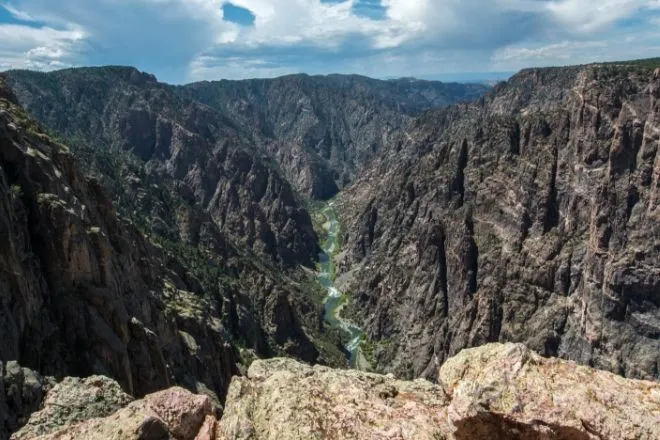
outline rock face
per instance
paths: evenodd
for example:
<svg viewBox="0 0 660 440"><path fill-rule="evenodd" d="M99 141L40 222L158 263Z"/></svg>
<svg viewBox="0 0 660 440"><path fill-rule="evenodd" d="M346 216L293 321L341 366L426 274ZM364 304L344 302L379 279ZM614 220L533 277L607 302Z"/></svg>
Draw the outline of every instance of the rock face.
<svg viewBox="0 0 660 440"><path fill-rule="evenodd" d="M289 181L301 193L312 198L327 199L354 179L365 165L371 161L399 130L406 126L413 117L430 108L441 108L458 101L478 99L488 89L482 85L447 83L409 79L382 81L355 75L336 75L322 76L292 75L274 79L235 81L221 81L196 83L178 89L178 93L209 105L222 112L242 127L265 150L277 161Z"/></svg>
<svg viewBox="0 0 660 440"><path fill-rule="evenodd" d="M0 80L0 279L0 359L3 365L0 395L0 439L25 422L27 414L37 409L49 382L39 375L58 377L100 374L115 378L125 392L138 397L177 384L208 395L216 402L223 400L232 376L240 371L242 360L238 344L260 356L287 354L312 362L329 360L315 344L324 341L319 317L322 310L300 282L280 273L248 250L236 248L211 220L203 218L202 237L213 252L160 240L167 246L155 244L156 238L144 235L129 219L118 214L97 179L83 175L68 148L52 139L17 105L14 97L4 87Z"/></svg>
<svg viewBox="0 0 660 440"><path fill-rule="evenodd" d="M219 428L219 439L234 440L263 439L383 439L396 438L427 439L442 438L445 432L446 406L448 402L442 388L424 380L413 382L400 381L382 376L354 371L341 371L318 366L312 367L285 358L265 361L255 361L251 366L246 377L235 378L230 388L225 412Z"/></svg>
<svg viewBox="0 0 660 440"><path fill-rule="evenodd" d="M132 397L122 391L118 383L104 376L93 376L83 379L67 377L61 382L55 385L48 393L42 405L42 409L33 413L21 430L13 435L11 439L20 440L26 440L59 431L61 429L80 422L95 418L108 416L123 408L133 401Z"/></svg>
<svg viewBox="0 0 660 440"><path fill-rule="evenodd" d="M79 439L100 440L114 439L119 440L213 440L217 412L208 396L195 395L182 388L175 387L149 395L143 399L131 403L123 402L122 406L109 413L105 410L119 403L114 393L109 394L100 389L94 390L95 400L89 403L86 398L80 399L73 395L58 396L59 401L72 417L66 425L54 427L48 418L44 418L44 411L63 413L63 407L52 409L54 403L49 393L46 403L46 409L34 415L27 426L12 436L12 440L28 439L55 440ZM93 410L85 410L83 405L94 402L98 408L103 407L104 411Z"/></svg>
<svg viewBox="0 0 660 440"><path fill-rule="evenodd" d="M347 249L343 256L344 290L353 294L356 316L371 337L378 369L408 376L436 377L440 364L464 348L496 341L521 342L543 354L565 358L631 377L652 379L660 376L660 157L658 152L660 76L645 63L525 70L475 104L460 105L421 116L362 178L341 194Z"/></svg>
<svg viewBox="0 0 660 440"><path fill-rule="evenodd" d="M222 439L431 439L499 440L524 439L602 440L637 439L660 439L660 384L631 380L556 359L544 359L519 344L492 344L475 349L467 350L445 363L440 372L440 386L423 380L407 382L373 374L306 366L291 360L256 361L249 369L247 378L235 378L231 385L224 415L219 425L217 438Z"/></svg>
<svg viewBox="0 0 660 440"><path fill-rule="evenodd" d="M181 211L200 210L210 215L215 225L237 243L271 259L283 267L313 266L318 254L317 240L308 212L302 208L291 187L264 152L258 151L250 139L225 115L205 105L178 96L172 87L159 83L151 76L130 68L107 67L69 70L46 74L35 72L8 72L6 76L22 104L38 121L73 143L78 156L92 155L105 178L112 181L107 187L126 214L137 210L146 228L177 241L185 235L199 236L199 215L187 220ZM99 150L107 152L99 157Z"/></svg>
<svg viewBox="0 0 660 440"><path fill-rule="evenodd" d="M660 439L660 383L624 379L611 373L596 370L557 359L545 359L520 344L490 344L478 348L465 350L447 361L440 369L439 380L451 401L447 416L455 428L454 437L469 439L507 439L511 438L532 439Z"/></svg>

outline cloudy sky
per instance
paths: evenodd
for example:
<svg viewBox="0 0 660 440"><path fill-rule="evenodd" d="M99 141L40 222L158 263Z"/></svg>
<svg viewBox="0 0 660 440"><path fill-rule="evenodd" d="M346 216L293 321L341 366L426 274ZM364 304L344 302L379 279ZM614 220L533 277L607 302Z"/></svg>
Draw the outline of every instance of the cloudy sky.
<svg viewBox="0 0 660 440"><path fill-rule="evenodd" d="M155 74L163 81L181 83L205 79L267 77L299 72L316 73L357 73L382 78L403 76L448 79L497 76L496 72L511 72L530 66L555 65L660 56L660 0L189 0L0 0L0 70L19 68L50 70L73 66L114 64L131 65Z"/></svg>

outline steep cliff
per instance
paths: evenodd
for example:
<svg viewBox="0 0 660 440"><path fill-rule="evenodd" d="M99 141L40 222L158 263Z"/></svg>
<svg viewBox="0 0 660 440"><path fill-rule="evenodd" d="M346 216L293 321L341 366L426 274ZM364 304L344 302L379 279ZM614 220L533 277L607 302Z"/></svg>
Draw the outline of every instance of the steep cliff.
<svg viewBox="0 0 660 440"><path fill-rule="evenodd" d="M495 341L522 342L545 355L558 356L637 378L660 378L660 156L657 151L660 137L660 71L652 70L658 60L644 62L526 70L496 88L481 101L423 115L391 145L381 159L342 195L347 248L342 260L344 290L352 293L356 319L365 324L379 369L405 375L435 377L440 364L463 348Z"/></svg>
<svg viewBox="0 0 660 440"><path fill-rule="evenodd" d="M7 72L7 80L16 93L20 102L36 119L70 143L77 156L97 167L119 208L129 215L134 212L157 234L179 240L190 222L183 218L181 206L198 207L210 215L215 225L238 244L271 258L284 267L312 266L318 254L317 240L309 216L271 159L238 130L230 119L212 108L191 100L178 97L171 87L157 82L155 78L131 68L105 67L44 73L23 71ZM197 233L193 224L192 241Z"/></svg>
<svg viewBox="0 0 660 440"><path fill-rule="evenodd" d="M178 93L209 105L223 112L240 126L277 161L289 181L302 194L313 198L328 199L353 180L362 168L373 160L395 133L408 124L413 117L430 108L441 108L458 101L477 99L488 90L482 85L447 83L406 79L384 81L353 75L334 75L322 76L292 75L274 79L235 81L220 81L196 83L178 89Z"/></svg>
<svg viewBox="0 0 660 440"><path fill-rule="evenodd" d="M0 335L0 374L13 379L0 385L0 395L10 396L9 407L1 396L0 436L39 404L40 381L30 379L30 387L7 388L7 383L20 383L39 374L57 377L102 374L115 378L126 392L138 396L176 384L210 395L217 401L223 401L231 376L240 372L244 354L267 356L286 354L312 362L342 363L340 350L325 339L320 302L304 284L305 278L278 273L277 266L245 249L238 249L207 219L201 218L201 248L170 242L158 236L145 236L129 218L117 214L111 200L106 197L98 180L84 175L67 147L49 137L19 106L0 78Z"/></svg>

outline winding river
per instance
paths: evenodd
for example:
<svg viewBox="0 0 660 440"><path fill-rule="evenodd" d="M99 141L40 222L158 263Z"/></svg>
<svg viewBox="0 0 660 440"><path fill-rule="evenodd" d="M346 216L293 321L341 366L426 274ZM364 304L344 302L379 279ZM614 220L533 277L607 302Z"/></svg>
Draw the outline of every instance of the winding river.
<svg viewBox="0 0 660 440"><path fill-rule="evenodd" d="M334 257L340 250L339 238L340 226L335 210L334 202L329 202L321 211L326 221L323 227L327 233L327 237L323 244L323 253L319 255L320 265L318 275L318 280L328 292L325 302L325 320L329 325L341 328L349 335L349 342L345 347L349 354L349 361L352 368L364 370L368 368L368 363L361 350L361 344L364 332L359 326L341 317L341 312L347 300L346 295L337 289L334 282L336 273Z"/></svg>

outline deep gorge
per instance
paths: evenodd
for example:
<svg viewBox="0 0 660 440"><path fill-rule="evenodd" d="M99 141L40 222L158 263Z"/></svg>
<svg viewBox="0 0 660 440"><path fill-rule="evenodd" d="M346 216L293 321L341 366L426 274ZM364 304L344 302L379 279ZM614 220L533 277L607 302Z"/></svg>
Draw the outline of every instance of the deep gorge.
<svg viewBox="0 0 660 440"><path fill-rule="evenodd" d="M114 67L71 69L49 73L13 71L0 75L0 312L0 373L22 398L0 402L9 418L0 421L0 438L4 438L37 409L52 377L106 375L136 398L177 384L223 405L234 376L245 377L253 360L287 357L310 364L391 373L400 378L438 380L442 366L465 349L493 343L521 343L535 352L637 379L660 379L660 323L659 134L660 62L647 61L526 70L489 90L482 86L416 81L382 81L353 76L290 76L271 80L229 81L170 86L132 68ZM392 390L381 390L386 400Z"/></svg>

